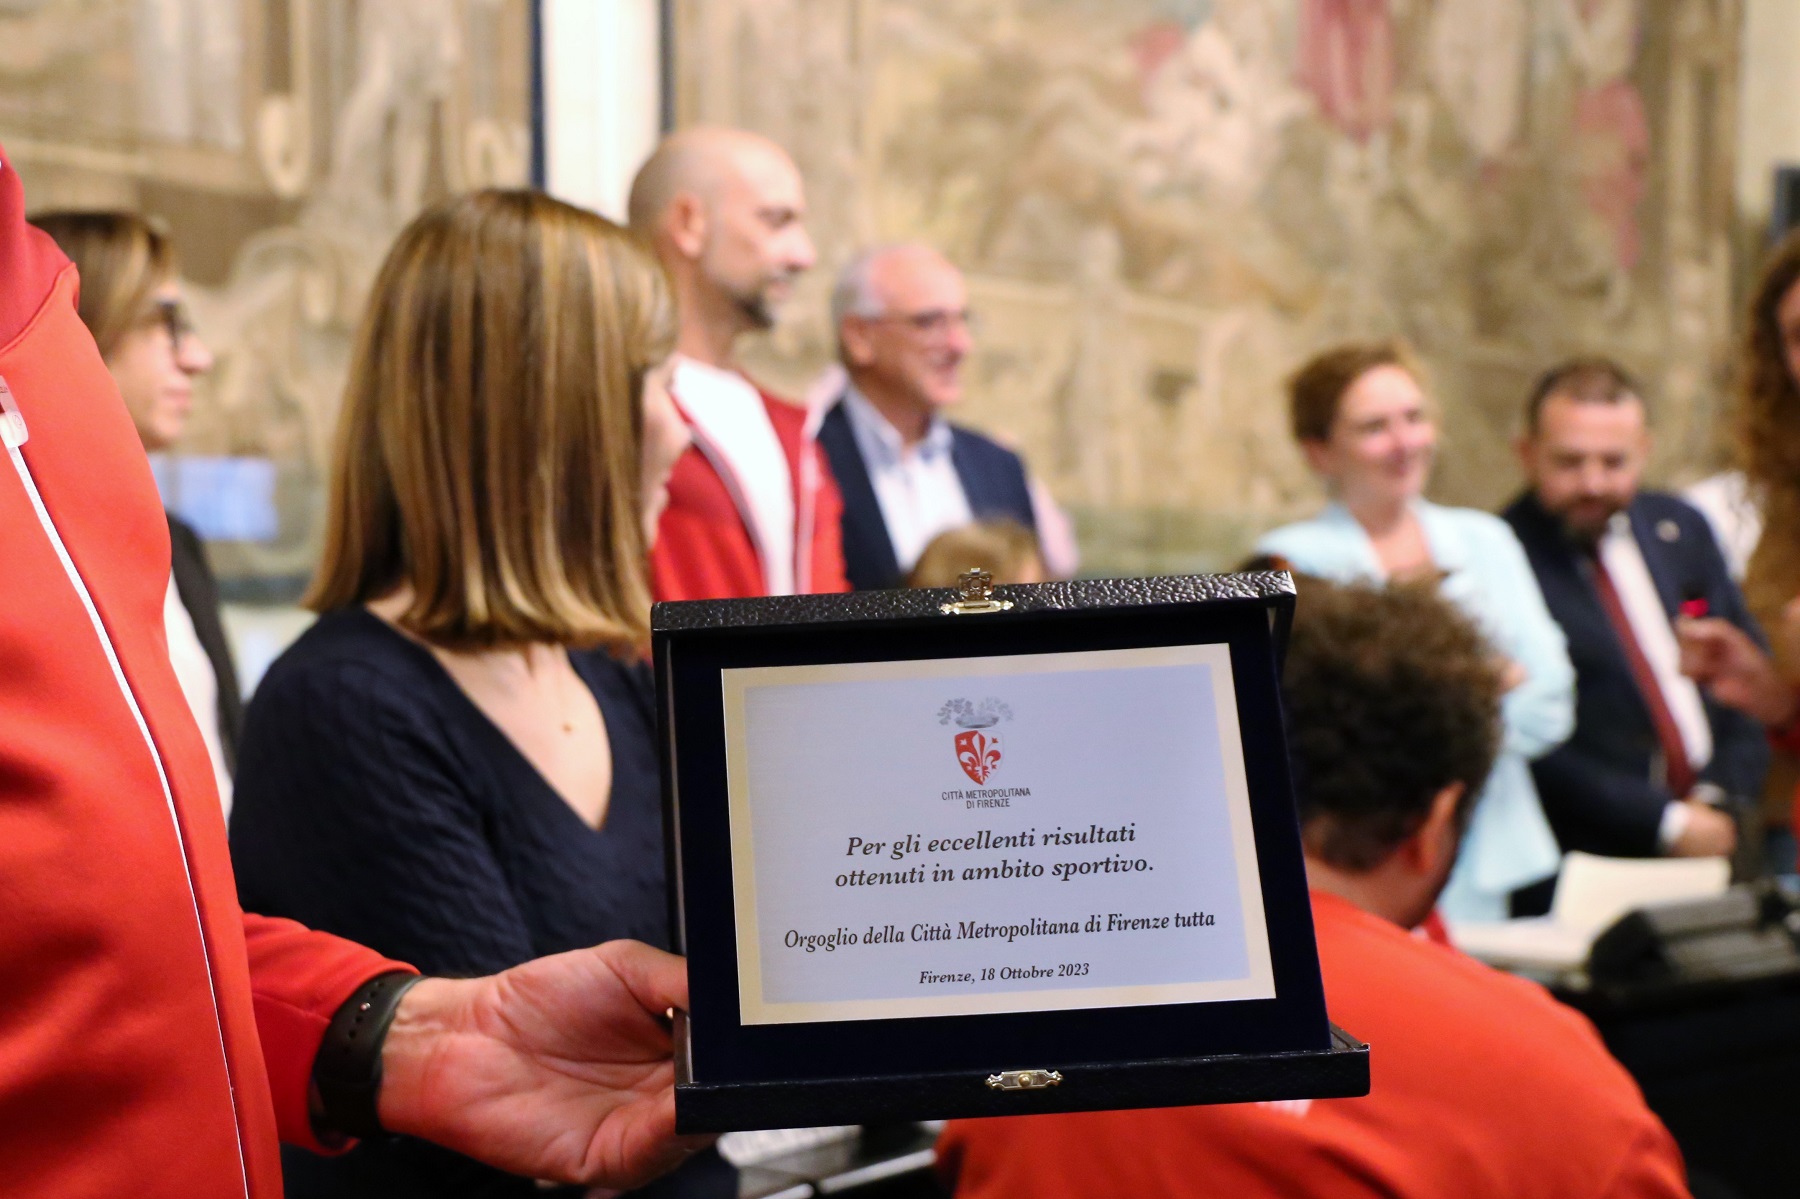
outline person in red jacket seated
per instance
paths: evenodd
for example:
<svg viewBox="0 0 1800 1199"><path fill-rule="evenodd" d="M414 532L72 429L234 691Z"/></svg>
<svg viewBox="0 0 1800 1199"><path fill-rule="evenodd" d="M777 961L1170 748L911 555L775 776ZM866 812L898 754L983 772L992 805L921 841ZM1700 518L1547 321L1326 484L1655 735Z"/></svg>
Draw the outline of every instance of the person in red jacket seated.
<svg viewBox="0 0 1800 1199"><path fill-rule="evenodd" d="M841 544L839 493L816 445L815 430L803 408L776 399L749 381L736 365L735 346L742 334L774 326L776 307L791 294L794 280L815 263L815 251L804 225L804 189L798 170L783 149L755 134L723 128L696 127L668 136L640 169L628 200L631 227L651 243L671 277L681 324L671 390L693 433L693 445L676 466L652 557L652 587L657 600L724 598L847 590Z"/></svg>
<svg viewBox="0 0 1800 1199"><path fill-rule="evenodd" d="M1679 1150L1589 1022L1533 984L1506 976L1409 931L1424 920L1449 876L1469 808L1497 750L1503 665L1466 619L1426 587L1372 588L1303 583L1283 684L1322 974L1332 1020L1371 1045L1372 1090L1367 1097L954 1122L941 1140L940 1163L965 1199L1115 1195L1425 1199L1674 1199L1687 1193Z"/></svg>
<svg viewBox="0 0 1800 1199"><path fill-rule="evenodd" d="M0 547L9 601L0 610L0 991L0 1187L10 1199L132 1195L141 1199L276 1199L281 1192L278 1138L323 1151L382 1129L425 1137L520 1174L613 1187L634 1186L677 1162L667 1010L686 1005L685 967L676 957L627 941L550 957L483 979L428 978L356 944L239 908L211 761L169 659L162 622L172 551L160 500L130 415L77 309L77 274L47 235L27 227L21 183L0 150Z"/></svg>

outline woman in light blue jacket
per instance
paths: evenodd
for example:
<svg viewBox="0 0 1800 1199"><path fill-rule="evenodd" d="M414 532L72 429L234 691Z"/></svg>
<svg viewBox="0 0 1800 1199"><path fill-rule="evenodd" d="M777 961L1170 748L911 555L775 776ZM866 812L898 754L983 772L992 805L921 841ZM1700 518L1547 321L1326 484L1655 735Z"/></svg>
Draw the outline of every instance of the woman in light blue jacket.
<svg viewBox="0 0 1800 1199"><path fill-rule="evenodd" d="M1472 813L1463 848L1439 908L1453 921L1506 919L1510 892L1554 874L1560 856L1531 777L1528 762L1556 747L1573 729L1573 675L1562 632L1549 613L1523 550L1505 521L1483 511L1439 506L1421 498L1434 458L1437 428L1406 351L1394 344L1341 346L1313 358L1294 376L1289 388L1294 433L1311 469L1325 481L1333 500L1317 517L1273 530L1259 542L1258 550L1285 558L1299 572L1335 580L1441 579L1441 592L1477 621L1505 660L1512 685L1503 702L1504 734L1501 753Z"/></svg>

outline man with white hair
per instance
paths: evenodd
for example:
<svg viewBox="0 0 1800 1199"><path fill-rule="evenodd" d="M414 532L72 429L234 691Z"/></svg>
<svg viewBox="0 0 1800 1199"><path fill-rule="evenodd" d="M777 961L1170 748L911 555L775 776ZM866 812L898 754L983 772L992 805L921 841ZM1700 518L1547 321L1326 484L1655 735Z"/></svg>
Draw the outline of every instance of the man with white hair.
<svg viewBox="0 0 1800 1199"><path fill-rule="evenodd" d="M740 372L734 349L742 334L773 327L777 306L790 295L794 279L814 264L815 252L804 225L804 188L796 166L779 146L753 133L716 127L694 127L667 137L638 172L629 199L629 223L651 244L669 274L678 308L679 336L670 389L693 434L693 445L676 464L651 561L653 589L658 600L741 597L846 590L838 531L839 498L800 408L764 393Z"/></svg>
<svg viewBox="0 0 1800 1199"><path fill-rule="evenodd" d="M931 541L941 533L980 520L1009 520L1037 532L1031 489L1020 456L970 429L949 423L942 413L962 399L962 366L972 347L967 291L961 272L937 250L915 242L878 247L855 256L841 271L832 299L832 317L848 382L843 394L826 413L818 436L843 496L843 549L849 582L857 589L898 587Z"/></svg>

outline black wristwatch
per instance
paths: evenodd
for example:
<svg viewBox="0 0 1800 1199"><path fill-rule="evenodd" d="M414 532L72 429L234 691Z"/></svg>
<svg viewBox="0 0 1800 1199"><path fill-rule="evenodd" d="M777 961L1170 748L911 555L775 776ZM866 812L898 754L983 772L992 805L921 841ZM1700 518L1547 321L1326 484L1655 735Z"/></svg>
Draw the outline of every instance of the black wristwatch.
<svg viewBox="0 0 1800 1199"><path fill-rule="evenodd" d="M357 1138L380 1135L385 1131L379 1122L378 1103L382 1077L382 1046L403 994L423 976L410 972L396 971L379 975L362 984L338 1009L328 1027L313 1065L312 1080L319 1099L318 1124L325 1130Z"/></svg>

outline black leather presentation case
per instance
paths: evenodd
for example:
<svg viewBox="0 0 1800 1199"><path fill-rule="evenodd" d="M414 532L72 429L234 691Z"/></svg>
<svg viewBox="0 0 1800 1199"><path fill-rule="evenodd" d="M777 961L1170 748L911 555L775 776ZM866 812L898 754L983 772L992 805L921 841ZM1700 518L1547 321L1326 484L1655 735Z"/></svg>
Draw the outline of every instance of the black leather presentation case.
<svg viewBox="0 0 1800 1199"><path fill-rule="evenodd" d="M1277 671L1295 603L1293 581L1283 572L1010 585L986 590L913 590L657 604L652 623L674 939L689 963L690 1008L676 1019L677 1123L692 1132L1362 1095L1369 1087L1368 1048L1329 1024L1325 1010L1287 755ZM1272 999L893 1019L746 1025L740 1019L722 671L738 668L1079 652L1202 644L1228 645L1276 997Z"/></svg>

